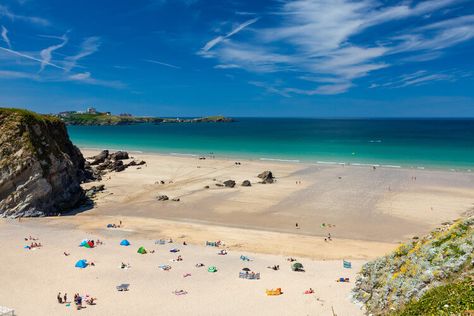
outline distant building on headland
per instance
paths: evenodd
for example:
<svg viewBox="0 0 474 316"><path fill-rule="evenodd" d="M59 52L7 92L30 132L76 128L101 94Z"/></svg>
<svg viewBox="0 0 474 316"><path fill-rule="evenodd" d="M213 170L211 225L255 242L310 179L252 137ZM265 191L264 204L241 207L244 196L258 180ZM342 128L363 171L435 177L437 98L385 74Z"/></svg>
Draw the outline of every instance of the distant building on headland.
<svg viewBox="0 0 474 316"><path fill-rule="evenodd" d="M58 115L60 117L66 117L77 113L77 111L62 111L64 112L59 112Z"/></svg>
<svg viewBox="0 0 474 316"><path fill-rule="evenodd" d="M87 114L98 114L97 110L93 107L88 107L86 111Z"/></svg>
<svg viewBox="0 0 474 316"><path fill-rule="evenodd" d="M120 113L119 116L122 117L132 117L132 114L128 113Z"/></svg>

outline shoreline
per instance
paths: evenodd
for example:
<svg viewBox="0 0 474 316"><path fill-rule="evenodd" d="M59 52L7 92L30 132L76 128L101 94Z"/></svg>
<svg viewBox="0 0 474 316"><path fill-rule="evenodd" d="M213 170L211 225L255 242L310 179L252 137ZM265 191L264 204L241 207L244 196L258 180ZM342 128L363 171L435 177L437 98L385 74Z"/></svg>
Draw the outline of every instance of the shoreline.
<svg viewBox="0 0 474 316"><path fill-rule="evenodd" d="M212 156L216 159L231 161L239 160L256 162L256 161L277 163L296 164L304 166L341 166L364 167L370 167L396 169L411 170L418 170L437 171L461 173L473 173L474 168L468 167L463 167L452 165L449 166L445 165L413 165L397 164L370 162L365 161L357 162L331 161L324 161L317 158L313 160L277 158L269 157L256 157L241 155L243 156L228 154L230 155L217 155L213 154ZM81 151L99 151L107 149L110 151L126 151L130 153L139 154L164 156L187 157L193 158L206 157L208 160L210 153L202 154L191 152L177 152L145 150L138 150L123 148L106 147L102 148L76 145Z"/></svg>

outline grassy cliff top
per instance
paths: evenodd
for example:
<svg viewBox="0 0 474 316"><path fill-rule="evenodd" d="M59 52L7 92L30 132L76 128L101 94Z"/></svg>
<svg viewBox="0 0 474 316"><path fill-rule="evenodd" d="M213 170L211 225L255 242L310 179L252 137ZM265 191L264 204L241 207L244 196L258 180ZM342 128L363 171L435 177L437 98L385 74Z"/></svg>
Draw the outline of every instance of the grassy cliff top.
<svg viewBox="0 0 474 316"><path fill-rule="evenodd" d="M61 120L55 116L39 114L28 110L15 108L4 108L0 107L0 114L1 116L10 115L16 115L18 118L23 119L28 122L45 122L56 123L61 122Z"/></svg>
<svg viewBox="0 0 474 316"><path fill-rule="evenodd" d="M152 123L182 123L205 122L230 122L234 120L221 116L213 116L190 119L164 118L154 117L125 116L110 115L103 113L92 114L88 113L73 113L60 117L66 124L73 125L124 125L129 124Z"/></svg>
<svg viewBox="0 0 474 316"><path fill-rule="evenodd" d="M474 299L466 300L462 290L465 286L464 280L474 277L474 217L471 213L467 218L458 220L452 224L443 226L424 237L401 245L392 253L365 264L358 277L354 291L354 298L365 305L369 312L377 315L382 314L394 313L394 315L412 315L408 312L412 309L444 309L453 312L465 305L469 305L474 310ZM443 294L450 292L460 297L456 304L446 302L450 299Z"/></svg>

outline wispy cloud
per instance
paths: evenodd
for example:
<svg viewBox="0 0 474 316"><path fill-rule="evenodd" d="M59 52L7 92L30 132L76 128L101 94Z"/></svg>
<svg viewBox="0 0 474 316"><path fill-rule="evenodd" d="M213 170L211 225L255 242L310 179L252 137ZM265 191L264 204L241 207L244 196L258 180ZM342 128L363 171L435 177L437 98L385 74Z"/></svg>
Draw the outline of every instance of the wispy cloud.
<svg viewBox="0 0 474 316"><path fill-rule="evenodd" d="M231 69L242 68L239 65L233 64L219 64L213 67L216 69Z"/></svg>
<svg viewBox="0 0 474 316"><path fill-rule="evenodd" d="M122 89L126 87L127 86L123 83L119 81L110 81L97 79L93 78L90 72L82 72L84 73L80 73L69 75L67 76L65 80L66 80L83 83L94 85L101 86L118 89Z"/></svg>
<svg viewBox="0 0 474 316"><path fill-rule="evenodd" d="M37 58L28 54L17 51L14 50L1 47L0 46L0 50L1 50L10 54L14 55L27 59L38 62L41 64L45 62L45 61L46 60ZM60 69L64 70L64 68L58 65L51 62L48 62L47 65Z"/></svg>
<svg viewBox="0 0 474 316"><path fill-rule="evenodd" d="M412 27L410 23L393 33L383 34L372 41L366 40L363 44L356 40L357 36L372 28L395 21L416 17L426 16L462 2L462 0L434 0L415 3L403 0L396 4L385 5L373 0L352 1L348 0L296 0L282 3L278 8L270 13L279 18L274 26L254 29L251 37L240 37L238 41L225 41L226 38L235 32L219 36L206 43L200 51L200 56L217 59L218 64L215 68L227 69L218 65L235 65L250 72L285 72L296 75L296 78L310 78L317 86L312 89L303 89L298 87L278 88L279 92L311 95L318 94L337 94L345 92L355 85L354 81L397 64L432 60L443 56L443 50L474 38L474 17L469 15L444 20L433 23L427 18L424 26ZM247 26L247 22L255 23L254 18L236 28L237 32ZM438 76L426 78L424 82L444 78ZM268 91L268 85L264 88Z"/></svg>
<svg viewBox="0 0 474 316"><path fill-rule="evenodd" d="M12 49L11 44L10 40L8 36L8 31L6 27L2 25L1 30L2 28L1 35L1 36L3 40L11 50L11 47Z"/></svg>
<svg viewBox="0 0 474 316"><path fill-rule="evenodd" d="M98 51L99 48L101 44L100 38L95 36L93 37L89 37L83 40L81 44L79 52L75 55L67 57L66 56L65 63L65 67L66 71L69 71L75 67L76 67L78 61L83 58L88 56Z"/></svg>
<svg viewBox="0 0 474 316"><path fill-rule="evenodd" d="M68 40L68 38L65 33L65 35L64 35L59 38L63 41L62 42L58 44L50 46L42 50L41 49L40 55L42 59L41 58L40 73L44 70L47 65L51 65L52 54L54 51L59 49L63 47L67 44Z"/></svg>
<svg viewBox="0 0 474 316"><path fill-rule="evenodd" d="M43 18L32 16L28 16L16 14L12 12L9 8L4 5L0 5L0 18L3 16L8 18L12 21L20 21L38 25L41 26L46 26L51 25L49 21Z"/></svg>
<svg viewBox="0 0 474 316"><path fill-rule="evenodd" d="M209 41L203 46L201 50L202 52L206 52L213 48L213 47L221 42L226 39L236 34L244 29L250 25L258 21L260 19L258 18L255 18L248 20L240 24L228 33L225 35L218 36L215 38Z"/></svg>
<svg viewBox="0 0 474 316"><path fill-rule="evenodd" d="M145 59L147 60L143 60L150 63L156 64L167 67L177 69L181 69L181 67L167 63L155 60Z"/></svg>
<svg viewBox="0 0 474 316"><path fill-rule="evenodd" d="M39 76L37 74L33 74L26 72L16 71L4 70L0 70L0 78L7 79L26 79L39 80Z"/></svg>
<svg viewBox="0 0 474 316"><path fill-rule="evenodd" d="M458 77L469 77L473 74L463 71L453 70L435 73L431 73L426 70L419 70L412 73L404 74L390 80L376 83L372 83L368 88L401 88L411 86L418 86L426 84L437 81L456 81Z"/></svg>

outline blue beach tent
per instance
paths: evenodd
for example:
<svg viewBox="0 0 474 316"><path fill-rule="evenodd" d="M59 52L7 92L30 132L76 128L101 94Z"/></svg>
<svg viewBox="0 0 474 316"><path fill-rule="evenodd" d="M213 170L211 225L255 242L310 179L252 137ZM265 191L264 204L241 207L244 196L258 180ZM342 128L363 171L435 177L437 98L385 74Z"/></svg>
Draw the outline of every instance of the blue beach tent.
<svg viewBox="0 0 474 316"><path fill-rule="evenodd" d="M129 246L130 244L131 243L127 240L125 239L121 241L120 244L122 246Z"/></svg>
<svg viewBox="0 0 474 316"><path fill-rule="evenodd" d="M80 268L82 269L87 267L88 263L86 262L88 261L83 259L78 261L77 262L75 265L75 267Z"/></svg>

